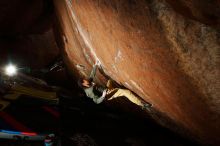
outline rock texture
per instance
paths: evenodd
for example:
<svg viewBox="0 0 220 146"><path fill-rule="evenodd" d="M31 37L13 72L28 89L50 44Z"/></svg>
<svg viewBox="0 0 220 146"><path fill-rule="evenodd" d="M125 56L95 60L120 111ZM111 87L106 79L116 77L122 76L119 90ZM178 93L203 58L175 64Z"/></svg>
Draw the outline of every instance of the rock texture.
<svg viewBox="0 0 220 146"><path fill-rule="evenodd" d="M197 0L192 0L185 2L180 0L175 2L168 0L141 0L137 1L133 0L114 0L110 1L106 0L54 0L56 11L58 18L58 40L59 44L63 49L70 68L75 76L88 76L92 66L96 61L100 62L103 68L105 74L136 93L145 100L152 103L156 112L153 116L155 120L168 127L181 133L182 130L177 129L171 125L172 123L186 130L185 134L191 134L198 140L202 142L215 145L220 143L219 139L220 131L220 112L219 91L218 87L219 83L219 58L218 58L220 46L219 17L219 1L202 1L199 5ZM104 77L99 74L97 78L97 82L104 83ZM207 3L208 9L205 6Z"/></svg>
<svg viewBox="0 0 220 146"><path fill-rule="evenodd" d="M220 8L219 10L220 5L220 1L218 0L208 0L210 1L204 0L186 0L188 1L182 0L174 0L176 1L170 0L166 0L172 7L175 11L182 15L186 17L200 22L211 26L219 29L220 25Z"/></svg>

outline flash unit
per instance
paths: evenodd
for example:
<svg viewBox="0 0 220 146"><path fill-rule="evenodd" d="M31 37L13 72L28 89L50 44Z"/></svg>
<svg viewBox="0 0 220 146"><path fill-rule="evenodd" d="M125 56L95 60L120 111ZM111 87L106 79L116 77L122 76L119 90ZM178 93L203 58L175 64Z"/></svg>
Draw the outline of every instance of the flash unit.
<svg viewBox="0 0 220 146"><path fill-rule="evenodd" d="M13 76L17 73L17 69L16 66L15 66L11 64L9 64L9 65L5 67L5 74L9 76Z"/></svg>

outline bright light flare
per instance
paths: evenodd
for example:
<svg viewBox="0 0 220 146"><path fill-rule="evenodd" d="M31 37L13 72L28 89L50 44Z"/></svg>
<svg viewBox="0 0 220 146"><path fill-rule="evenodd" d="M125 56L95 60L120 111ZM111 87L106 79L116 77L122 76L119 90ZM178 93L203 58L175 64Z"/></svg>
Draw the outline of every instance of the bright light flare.
<svg viewBox="0 0 220 146"><path fill-rule="evenodd" d="M14 76L17 72L17 70L16 66L9 64L11 65L6 66L5 71L6 75L10 76Z"/></svg>

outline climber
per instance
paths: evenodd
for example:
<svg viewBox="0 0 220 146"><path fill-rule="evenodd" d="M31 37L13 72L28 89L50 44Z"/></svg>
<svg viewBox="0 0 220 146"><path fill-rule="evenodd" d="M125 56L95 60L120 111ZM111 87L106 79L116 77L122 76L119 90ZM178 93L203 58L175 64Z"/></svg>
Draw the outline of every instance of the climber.
<svg viewBox="0 0 220 146"><path fill-rule="evenodd" d="M89 79L80 79L78 83L78 84L85 92L87 96L87 97L92 98L95 103L98 104L102 102L104 101L102 100L104 100L107 93L107 89L104 87L96 85L93 81L95 76L97 67L99 65L95 64L93 67L93 68L90 74Z"/></svg>
<svg viewBox="0 0 220 146"><path fill-rule="evenodd" d="M120 97L125 97L130 101L135 104L139 106L143 109L147 109L153 105L149 103L142 100L128 89L116 88L112 88L111 82L112 81L108 80L106 87L100 86L96 84L93 82L96 72L97 68L99 65L97 62L93 67L93 68L89 77L89 79L80 79L78 83L81 88L83 88L84 92L86 93L87 97L92 98L95 103L98 104L104 101L105 99L109 101L110 100Z"/></svg>

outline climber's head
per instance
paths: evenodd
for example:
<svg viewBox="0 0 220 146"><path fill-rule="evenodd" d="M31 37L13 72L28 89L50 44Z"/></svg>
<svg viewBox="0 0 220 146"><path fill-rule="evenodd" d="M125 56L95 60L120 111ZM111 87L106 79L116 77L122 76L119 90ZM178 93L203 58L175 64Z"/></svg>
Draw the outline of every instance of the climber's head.
<svg viewBox="0 0 220 146"><path fill-rule="evenodd" d="M88 79L82 78L84 79L80 79L79 83L78 83L80 87L84 88L88 88L92 86L92 81Z"/></svg>

